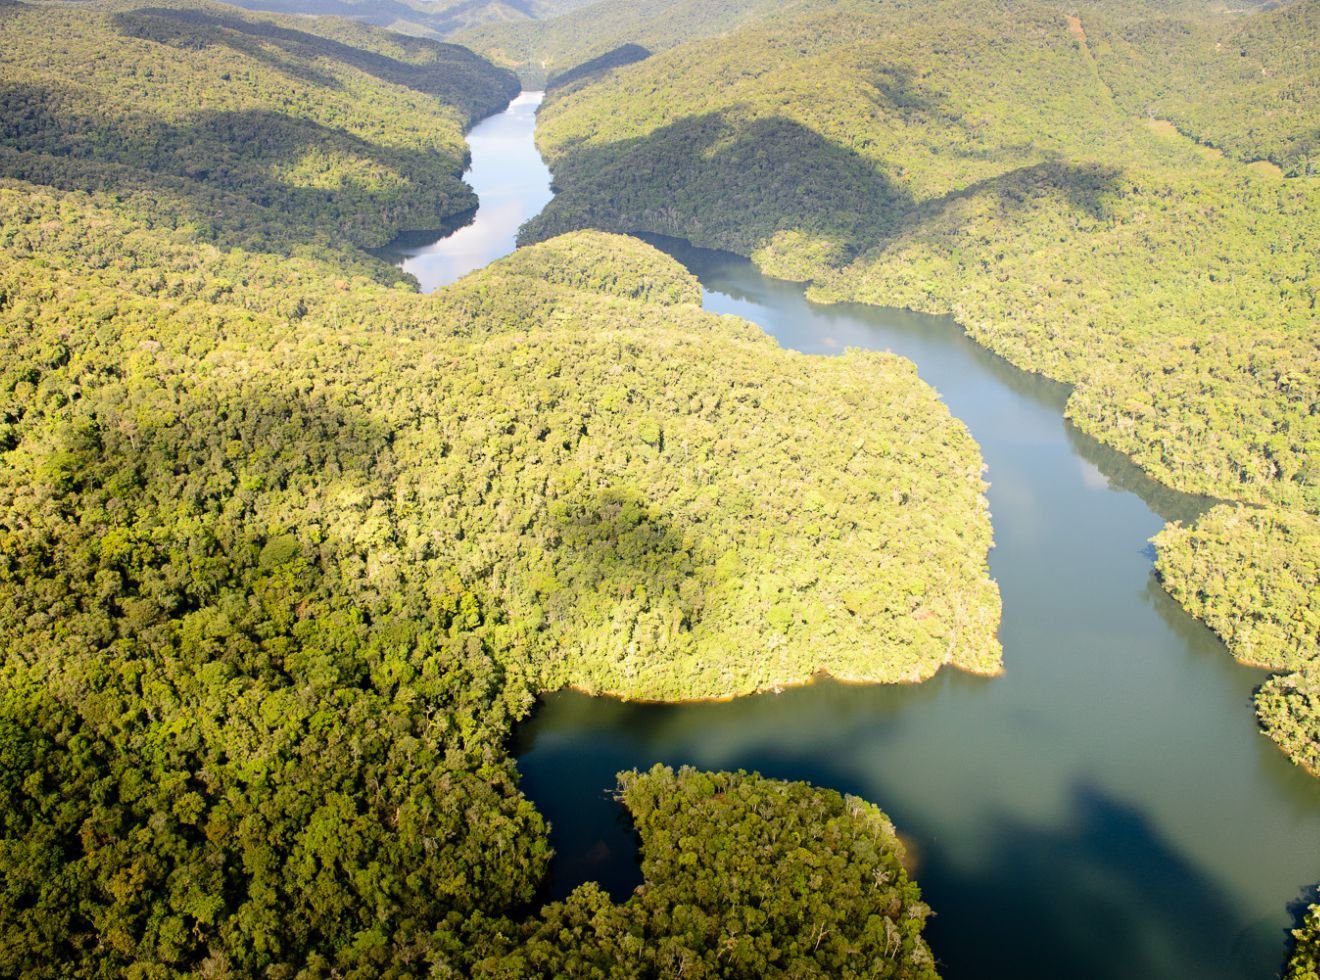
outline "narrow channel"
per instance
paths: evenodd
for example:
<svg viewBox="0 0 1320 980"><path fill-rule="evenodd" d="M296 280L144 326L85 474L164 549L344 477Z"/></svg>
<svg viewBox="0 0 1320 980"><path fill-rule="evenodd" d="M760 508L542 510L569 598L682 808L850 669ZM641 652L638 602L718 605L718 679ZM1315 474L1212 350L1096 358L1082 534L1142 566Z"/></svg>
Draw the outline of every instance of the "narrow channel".
<svg viewBox="0 0 1320 980"><path fill-rule="evenodd" d="M760 772L857 793L883 807L910 841L918 880L936 913L926 934L949 978L1264 978L1277 975L1298 910L1320 878L1320 783L1292 766L1255 727L1250 695L1266 674L1236 665L1220 642L1169 599L1153 577L1150 538L1168 519L1190 519L1206 504L1156 485L1124 458L1078 432L1062 417L1068 388L1023 372L969 341L953 320L873 307L812 305L796 285L764 278L745 259L648 236L702 280L705 308L752 319L789 348L820 355L855 347L890 350L912 359L983 448L996 541L990 567L1002 590L1006 675L988 680L946 670L933 681L913 687L856 687L827 683L720 704L638 705L564 692L549 696L517 733L515 748L525 792L551 821L556 858L549 890L555 897L592 878L623 899L639 881L635 839L621 809L607 797L617 771L660 763ZM517 226L549 200L543 165L532 143L534 95L484 125L503 133L490 170L505 193L522 181L523 205L486 207L484 161L474 129L472 180L483 200L473 225L484 256L510 252ZM458 278L453 265L432 273L416 248L404 264L430 290Z"/></svg>

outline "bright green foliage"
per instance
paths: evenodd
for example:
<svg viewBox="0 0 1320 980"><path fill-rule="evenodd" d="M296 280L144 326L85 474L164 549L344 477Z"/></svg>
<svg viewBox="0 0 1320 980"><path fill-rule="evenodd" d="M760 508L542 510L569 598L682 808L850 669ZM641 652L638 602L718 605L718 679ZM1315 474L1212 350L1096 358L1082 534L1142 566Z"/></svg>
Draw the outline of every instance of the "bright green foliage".
<svg viewBox="0 0 1320 980"><path fill-rule="evenodd" d="M459 178L466 162L464 126L501 108L519 89L515 78L459 47L395 36L345 22L271 21L206 3L161 3L142 9L121 1L74 6L7 5L0 12L0 174L64 189L114 192L138 221L230 246L291 251L313 243L329 248L384 245L400 229L437 227L475 206L475 197Z"/></svg>
<svg viewBox="0 0 1320 980"><path fill-rule="evenodd" d="M1320 36L1320 3L1302 1L1279 5L1255 16L1240 19L1208 16L1205 10L1149 12L1125 16L1100 4L1095 18L1087 17L1087 33L1101 72L1118 100L1131 112L1174 122L1178 129L1243 161L1269 160L1290 175L1320 173L1320 126L1315 107L1320 94L1320 60L1316 56L1316 43Z"/></svg>
<svg viewBox="0 0 1320 980"><path fill-rule="evenodd" d="M634 294L643 274L667 300L696 297L695 284L652 250L632 240L572 237L519 253L437 297L461 330L494 332L461 356L467 372L460 391L479 393L490 407L445 434L455 450L427 474L432 493L451 494L474 482L505 507L460 511L467 535L476 530L518 560L490 569L491 583L514 624L533 628L557 663L548 683L649 699L721 696L803 681L819 670L853 680L919 680L949 661L981 672L998 670L997 596L982 563L990 538L973 444L906 363L887 355L854 353L832 360L784 352L748 325L682 305L640 306L612 296ZM572 301L538 274L548 264L570 282L585 268L607 291ZM659 277L649 271L660 261L671 267ZM547 327L526 333L531 315Z"/></svg>
<svg viewBox="0 0 1320 980"><path fill-rule="evenodd" d="M1285 980L1320 980L1320 906L1312 905L1306 913L1302 927L1293 931L1296 944L1283 975Z"/></svg>
<svg viewBox="0 0 1320 980"><path fill-rule="evenodd" d="M4 622L0 746L4 777L0 973L44 976L150 970L381 973L389 968L466 970L534 891L548 858L540 820L518 791L503 740L539 690L570 684L646 698L727 694L805 680L822 668L846 677L916 680L948 662L996 670L998 596L984 569L989 530L976 447L905 361L878 354L824 361L782 351L747 323L700 312L695 281L641 242L586 234L525 251L432 297L352 279L312 260L220 251L136 227L106 200L18 185L0 191L0 419L0 622Z"/></svg>
<svg viewBox="0 0 1320 980"><path fill-rule="evenodd" d="M1256 712L1262 727L1293 762L1320 777L1320 667L1314 664L1295 673L1274 675L1256 693Z"/></svg>
<svg viewBox="0 0 1320 980"><path fill-rule="evenodd" d="M997 670L998 595L984 565L991 537L976 446L904 360L877 354L822 361L782 351L749 323L702 313L697 283L672 261L637 241L585 233L526 250L430 298L373 280L396 278L350 244L382 238L411 206L379 168L410 155L418 182L443 190L461 155L460 127L470 113L440 103L442 50L340 24L269 24L213 7L6 7L0 9L5 166L45 183L0 177L0 976L462 976L539 922L519 924L549 860L543 822L519 792L506 738L540 691L568 684L640 697L688 697L756 690L830 671L845 677L917 680L946 663ZM897 939L882 922L886 956L919 957L920 906L909 905ZM803 956L794 919L761 920L755 944ZM457 77L479 103L506 98L509 78L479 67ZM320 167L314 156L371 144L365 159ZM849 841L825 837L818 860L839 863ZM671 946L710 956L678 925ZM811 938L823 955L838 955L824 932ZM658 890L653 934L666 928Z"/></svg>
<svg viewBox="0 0 1320 980"><path fill-rule="evenodd" d="M1315 647L1314 516L1320 509L1320 334L1315 330L1320 199L1315 178L1282 179L1278 170L1241 162L1266 156L1300 174L1317 126L1316 0L1236 18L1175 3L1160 12L1139 4L1106 3L1074 13L1038 4L804 2L717 40L691 42L550 95L538 131L561 194L524 232L528 240L580 226L658 231L752 256L769 274L812 282L811 295L955 314L974 338L1021 366L1076 385L1067 413L1079 428L1132 456L1150 475L1178 489L1269 506L1269 518L1244 518L1231 543L1214 519L1204 527L1194 562L1170 557L1165 579L1246 658L1262 661ZM1186 132L1227 148L1237 160L1198 144L1153 114L1167 114Z"/></svg>
<svg viewBox="0 0 1320 980"><path fill-rule="evenodd" d="M1266 731L1295 762L1320 775L1320 521L1313 515L1271 508L1257 509L1219 505L1190 527L1170 526L1154 539L1159 551L1156 567L1165 588L1185 607L1219 634L1235 657L1247 663L1294 673L1269 679L1256 694L1257 715Z"/></svg>
<svg viewBox="0 0 1320 980"><path fill-rule="evenodd" d="M1156 568L1166 589L1193 614L1219 633L1234 656L1246 663L1282 670L1295 670L1320 662L1320 520L1305 514L1278 510L1222 506L1212 509L1191 527L1169 526L1154 540L1159 552Z"/></svg>
<svg viewBox="0 0 1320 980"><path fill-rule="evenodd" d="M525 927L516 948L478 963L475 977L573 976L626 977L936 977L932 956L920 933L929 911L901 864L903 849L888 818L871 804L835 792L738 773L708 773L657 766L648 773L621 773L619 793L641 836L645 882L623 906L616 906L594 884L578 888L567 900L544 907L540 920Z"/></svg>

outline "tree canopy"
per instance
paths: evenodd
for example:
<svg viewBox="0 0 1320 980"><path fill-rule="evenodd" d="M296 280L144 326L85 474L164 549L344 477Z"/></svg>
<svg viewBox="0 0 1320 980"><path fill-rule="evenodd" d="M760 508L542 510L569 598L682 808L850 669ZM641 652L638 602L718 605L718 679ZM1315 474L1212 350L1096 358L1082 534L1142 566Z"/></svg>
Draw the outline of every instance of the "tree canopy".
<svg viewBox="0 0 1320 980"><path fill-rule="evenodd" d="M560 193L524 233L529 241L577 227L654 231L749 255L769 274L811 283L808 295L955 314L972 337L1022 367L1075 385L1067 413L1077 427L1129 455L1152 476L1175 489L1268 508L1233 523L1213 512L1203 528L1162 535L1161 577L1173 594L1220 631L1236 655L1261 665L1295 667L1299 649L1314 655L1320 543L1313 530L1320 507L1320 334L1315 331L1320 195L1312 167L1320 73L1313 0L1235 15L1193 4L1096 3L1068 11L1049 4L804 2L747 21L724 38L686 40L637 63L618 65L550 93L537 132ZM1262 691L1261 716L1282 744L1320 746L1320 730L1281 720L1306 715L1282 680ZM642 43L645 21L610 39ZM1267 709L1285 687L1292 710Z"/></svg>
<svg viewBox="0 0 1320 980"><path fill-rule="evenodd" d="M514 80L458 50L333 22L258 19L206 4L109 5L0 8L0 131L0 880L0 974L30 976L468 976L523 953L577 955L558 927L583 907L534 909L550 855L543 820L520 792L507 738L539 693L567 685L644 699L720 696L809 681L820 670L855 679L917 681L946 665L997 671L999 597L985 566L991 536L977 447L905 360L872 353L825 361L781 350L750 323L702 312L697 282L673 261L636 240L583 232L526 249L430 297L359 248L426 214L440 219L471 200L458 180L464 124L507 99ZM584 898L603 917L633 918L666 954L710 964L830 965L856 953L902 976L931 974L920 930L927 910L895 864L899 850L886 821L867 805L803 787L689 773L626 779L624 791L655 862L645 909ZM829 902L733 865L680 875L664 826L713 841L736 816L740 845L786 849L760 817L803 828L783 864L798 876L829 874ZM762 908L711 906L698 930L684 909L733 874L761 891ZM628 969L635 941L614 932L615 971ZM717 779L731 797L705 799Z"/></svg>

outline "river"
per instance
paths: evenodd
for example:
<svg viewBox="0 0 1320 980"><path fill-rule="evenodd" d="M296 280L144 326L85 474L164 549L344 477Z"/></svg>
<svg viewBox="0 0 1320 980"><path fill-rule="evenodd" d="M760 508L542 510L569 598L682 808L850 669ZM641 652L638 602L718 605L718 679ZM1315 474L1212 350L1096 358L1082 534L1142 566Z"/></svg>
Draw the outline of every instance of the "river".
<svg viewBox="0 0 1320 980"><path fill-rule="evenodd" d="M1075 430L1062 416L1068 388L1018 370L970 341L952 320L872 307L811 304L798 286L764 278L745 259L648 236L700 278L705 308L752 319L787 347L820 355L857 347L891 350L911 359L979 442L986 462L996 544L989 563L1003 595L1004 676L987 680L949 670L918 686L845 686L831 682L719 704L639 705L563 692L547 697L514 739L524 790L551 822L555 859L548 893L556 897L593 878L621 899L640 881L635 839L622 810L607 794L617 771L663 763L753 770L859 794L886 809L910 843L918 880L935 913L926 934L948 978L1267 978L1283 963L1290 929L1320 876L1320 782L1296 768L1256 729L1250 697L1266 674L1237 665L1219 641L1169 599L1153 577L1150 538L1166 520L1193 518L1206 503L1159 487L1122 457ZM401 262L430 291L512 249L516 228L549 200L548 176L531 140L537 94L472 130L473 182L483 202L472 225L435 247L406 249Z"/></svg>

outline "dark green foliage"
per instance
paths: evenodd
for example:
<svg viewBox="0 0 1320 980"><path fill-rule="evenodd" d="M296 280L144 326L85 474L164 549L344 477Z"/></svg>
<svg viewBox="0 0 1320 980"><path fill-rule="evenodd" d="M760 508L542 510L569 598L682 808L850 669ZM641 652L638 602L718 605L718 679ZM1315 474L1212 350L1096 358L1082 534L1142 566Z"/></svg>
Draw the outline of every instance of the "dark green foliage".
<svg viewBox="0 0 1320 980"><path fill-rule="evenodd" d="M585 234L527 250L432 297L337 276L335 267L310 259L222 251L136 226L107 199L16 185L0 190L0 414L7 429L0 478L0 751L4 813L0 973L56 976L159 972L382 975L391 970L464 972L498 947L538 885L548 856L541 822L517 789L503 740L539 690L570 684L652 698L722 694L805 680L822 667L844 676L914 680L950 661L984 671L997 668L997 595L984 570L989 531L975 446L905 362L879 354L820 361L781 351L749 324L700 312L696 282L669 260L637 241Z"/></svg>
<svg viewBox="0 0 1320 980"><path fill-rule="evenodd" d="M344 245L380 246L402 228L432 227L475 206L475 198L459 178L466 161L463 127L503 106L519 90L515 78L456 46L398 37L346 23L295 22L296 27L248 17L226 7L179 3L138 9L123 2L77 8L19 5L0 21L0 174L62 189L112 192L139 222L168 226L219 244L291 253L313 244L345 253Z"/></svg>
<svg viewBox="0 0 1320 980"><path fill-rule="evenodd" d="M1307 912L1301 927L1293 931L1296 945L1283 975L1285 980L1320 980L1320 906L1312 905Z"/></svg>
<svg viewBox="0 0 1320 980"><path fill-rule="evenodd" d="M1283 178L1279 168L1241 162L1265 156L1300 175L1316 129L1315 0L1234 18L1188 5L1099 4L1076 13L1042 5L817 3L806 0L717 40L690 42L550 95L537 132L561 193L524 233L529 240L583 226L660 232L751 255L769 274L812 282L812 296L955 314L973 337L1021 366L1077 385L1067 410L1076 426L1133 457L1150 475L1175 488L1269 507L1250 534L1221 535L1223 520L1208 518L1193 562L1170 556L1165 581L1245 659L1282 665L1314 652L1317 602L1314 516L1320 509L1320 336L1315 329L1320 199L1312 177ZM1229 150L1237 160L1182 136L1177 128ZM1193 538L1169 536L1160 545L1181 548Z"/></svg>
<svg viewBox="0 0 1320 980"><path fill-rule="evenodd" d="M476 977L566 976L631 977L935 977L933 958L920 933L929 911L901 864L903 848L886 816L865 801L798 783L785 783L743 773L709 773L657 766L648 773L620 774L620 795L641 837L645 882L625 904L616 907L594 884L577 889L567 900L544 907L540 920L525 927L516 948L478 963Z"/></svg>
<svg viewBox="0 0 1320 980"><path fill-rule="evenodd" d="M621 46L554 76L547 80L547 89L553 90L587 79L615 68L645 60L651 54L649 50L639 45L628 43Z"/></svg>

